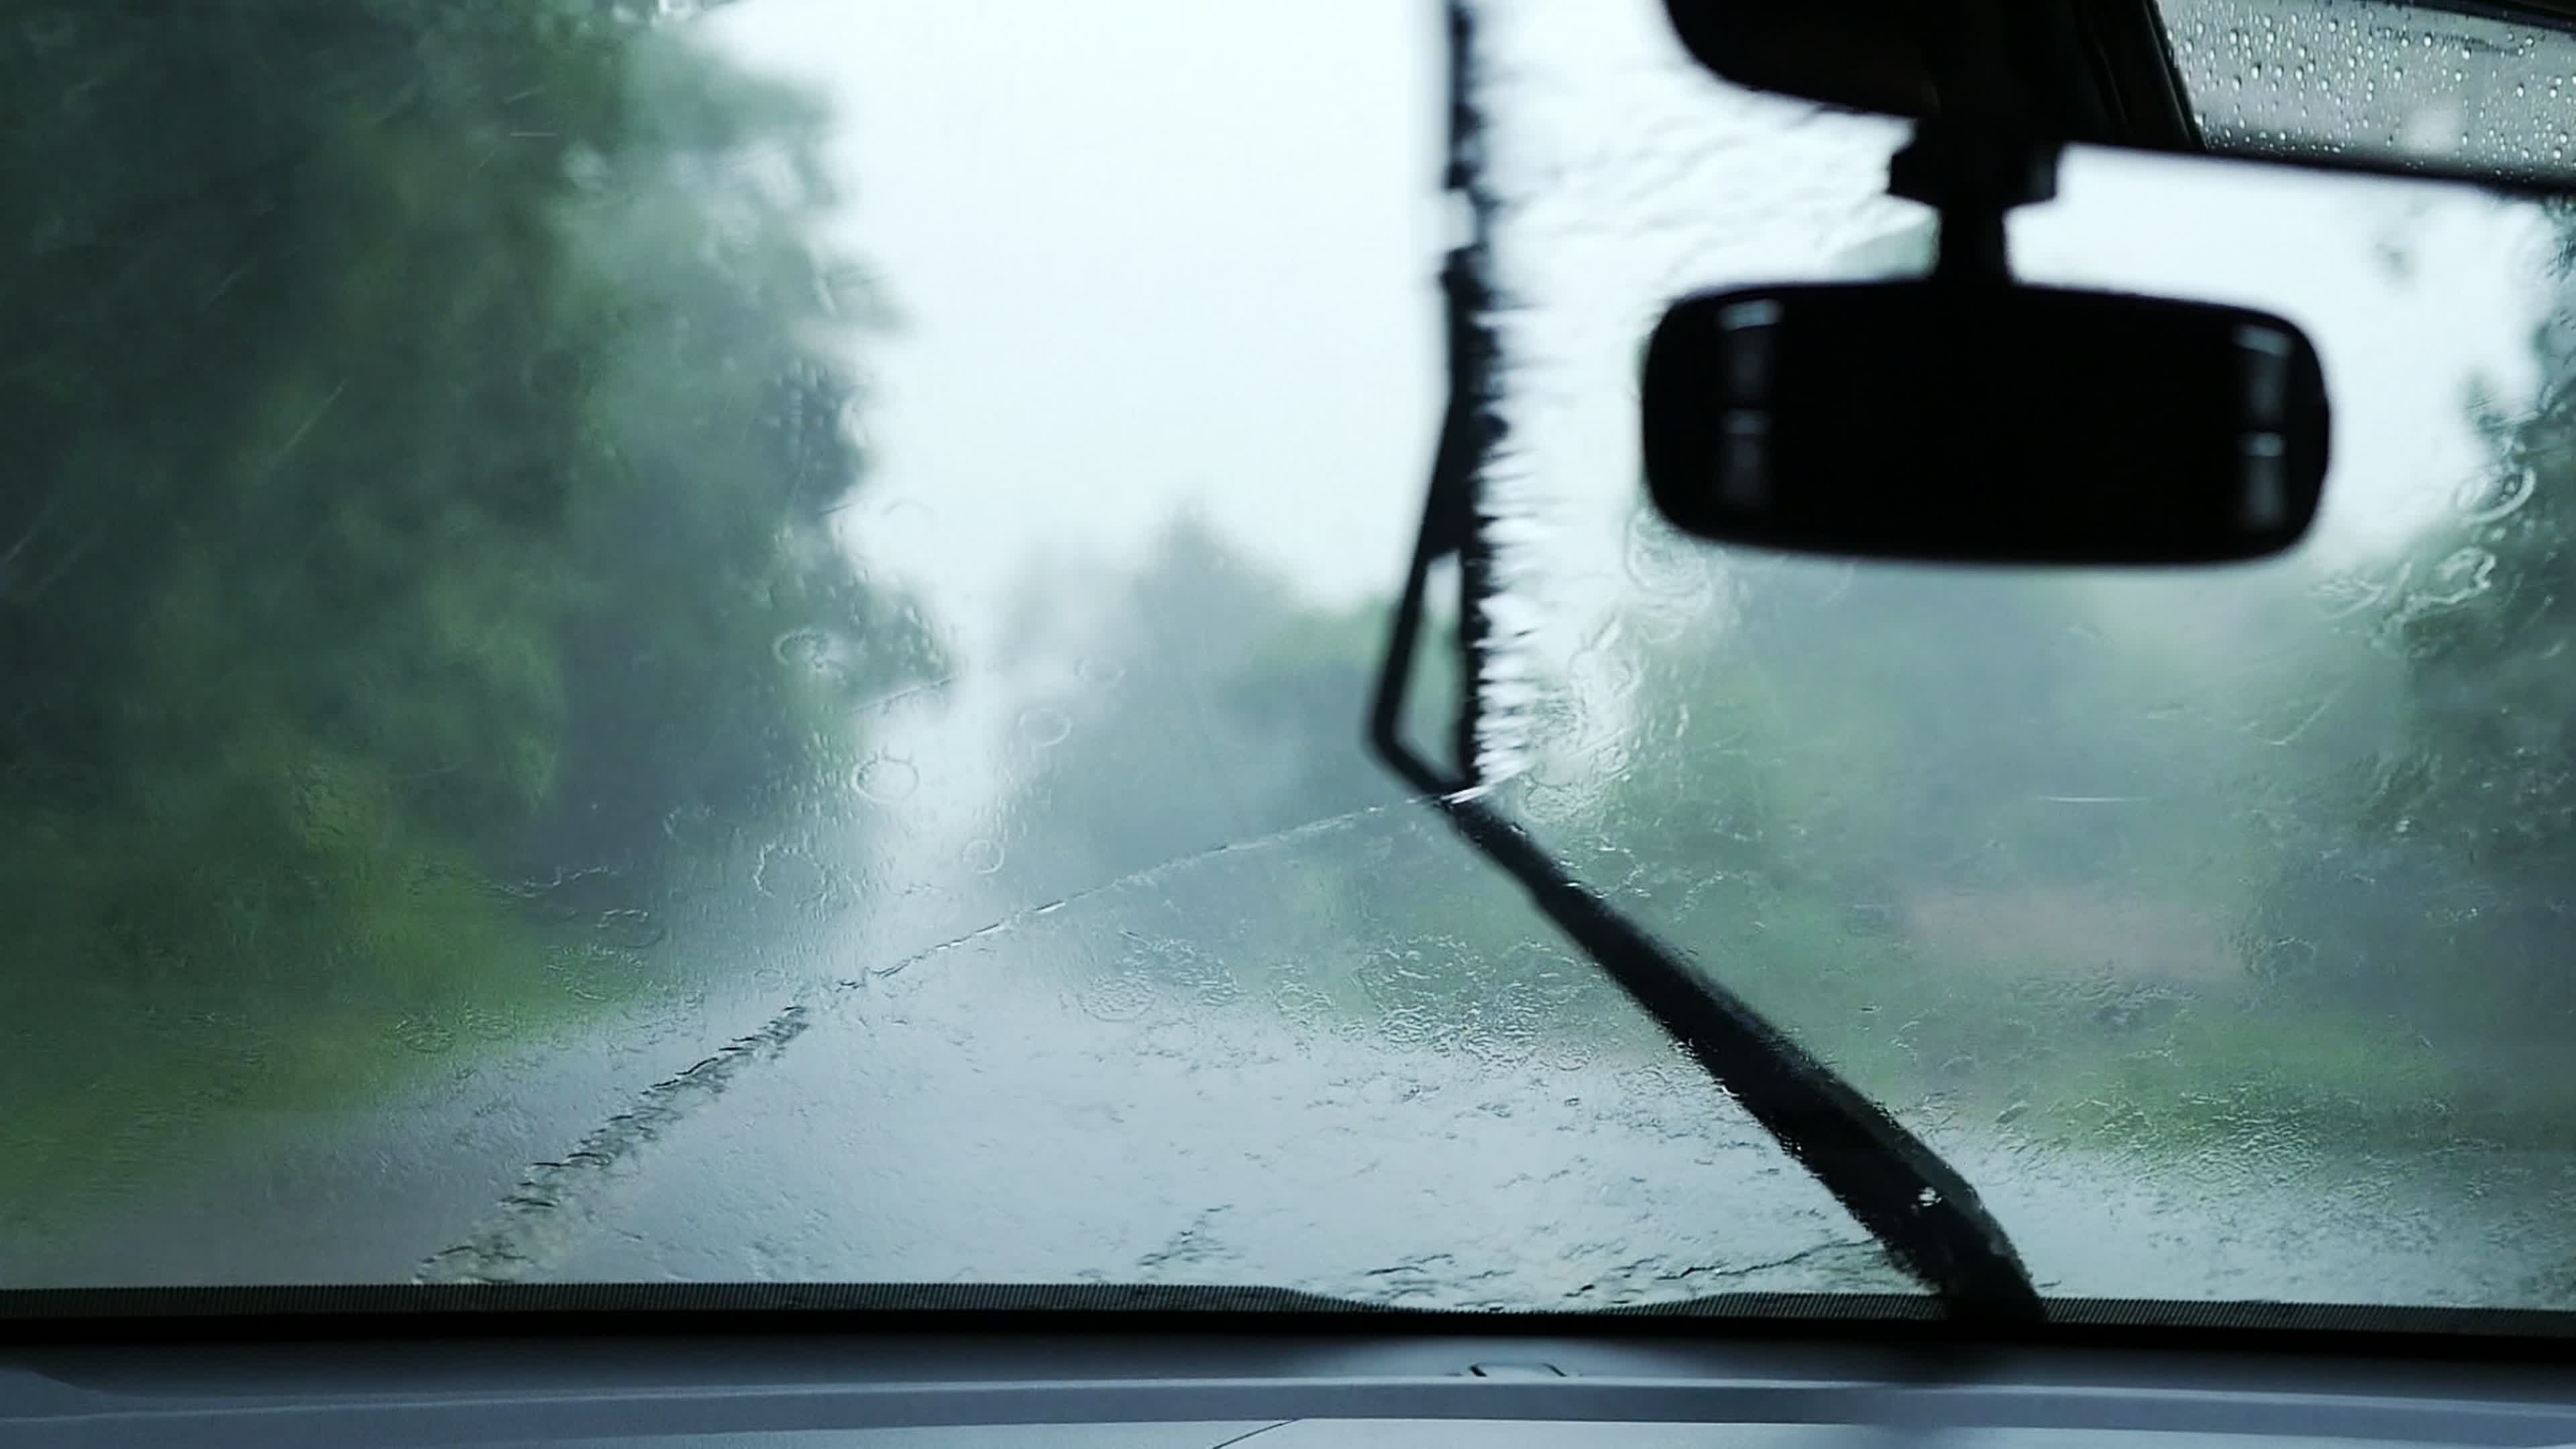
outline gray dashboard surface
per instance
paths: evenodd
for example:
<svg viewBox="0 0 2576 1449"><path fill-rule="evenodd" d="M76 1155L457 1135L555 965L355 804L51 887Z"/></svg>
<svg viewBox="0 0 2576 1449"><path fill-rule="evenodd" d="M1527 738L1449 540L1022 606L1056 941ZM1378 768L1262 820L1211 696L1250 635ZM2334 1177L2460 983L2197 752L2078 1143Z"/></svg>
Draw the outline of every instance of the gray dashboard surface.
<svg viewBox="0 0 2576 1449"><path fill-rule="evenodd" d="M1824 1449L1938 1438L1947 1449L2200 1449L2218 1435L2299 1449L2335 1444L2576 1445L2576 1375L2562 1368L2113 1352L1886 1352L1837 1347L1500 1337L1263 1337L1233 1333L1195 1336L852 1336L605 1340L542 1338L380 1343L26 1347L0 1350L0 1443L11 1446L650 1445L662 1449L944 1449L971 1444L1040 1449L1361 1446L1736 1446L1740 1449Z"/></svg>

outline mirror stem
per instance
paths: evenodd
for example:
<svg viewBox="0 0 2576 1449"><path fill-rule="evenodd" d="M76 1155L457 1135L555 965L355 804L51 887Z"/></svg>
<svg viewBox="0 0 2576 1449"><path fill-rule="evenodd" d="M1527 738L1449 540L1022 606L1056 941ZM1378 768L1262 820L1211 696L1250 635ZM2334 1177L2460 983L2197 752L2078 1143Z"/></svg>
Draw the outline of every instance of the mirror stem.
<svg viewBox="0 0 2576 1449"><path fill-rule="evenodd" d="M1942 281L2009 283L2012 279L2003 211L1994 209L1952 207L1941 211L1932 277Z"/></svg>
<svg viewBox="0 0 2576 1449"><path fill-rule="evenodd" d="M2033 140L1998 127L1969 120L1932 118L1917 122L1911 142L1890 160L1888 193L1934 207L1940 216L1939 243L1933 277L1946 281L2005 283L2012 281L2005 222L2009 210L2055 197L2060 143Z"/></svg>

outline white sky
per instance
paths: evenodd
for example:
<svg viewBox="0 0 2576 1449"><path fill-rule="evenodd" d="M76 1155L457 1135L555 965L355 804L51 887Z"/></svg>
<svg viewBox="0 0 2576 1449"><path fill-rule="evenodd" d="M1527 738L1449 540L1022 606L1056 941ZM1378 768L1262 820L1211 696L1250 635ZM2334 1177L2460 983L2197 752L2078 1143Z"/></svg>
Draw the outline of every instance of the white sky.
<svg viewBox="0 0 2576 1449"><path fill-rule="evenodd" d="M905 330L867 344L874 485L850 522L864 553L929 585L932 608L964 649L989 640L1010 580L1036 548L1135 554L1176 509L1195 508L1321 595L1347 597L1391 586L1407 545L1440 402L1437 302L1430 285L1446 215L1436 194L1441 55L1433 0L1311 0L1291 7L1210 0L740 0L711 22L740 56L826 92L841 119L830 163L848 198L836 238L881 276ZM2094 154L2069 158L2060 202L2015 222L2025 274L2248 303L2286 312L2318 337L2339 412L2330 522L2339 538L2384 536L2442 498L2482 461L2461 420L2463 389L2479 373L2527 388L2540 233L2533 217L2462 190ZM1590 207L1586 168L1644 182L1655 170L1582 152L1660 126L1630 151L1701 149L1704 164L1672 171L1670 197L1622 192L1586 220L1608 240L1527 249L1562 275L1554 306L1580 298L1589 265L1628 230L1689 225L1696 205L1724 215L1728 244L1677 251L1689 286L1756 279L1767 265L1815 275L1863 233L1902 224L1902 211L1869 199L1890 134L1882 123L1831 117L1800 126L1796 109L1721 92L1642 95L1631 71L1670 60L1654 0L1501 0L1551 74L1515 120L1527 132L1573 137L1526 180L1541 213ZM1587 380L1599 449L1627 447L1616 386ZM1628 488L1634 462L1604 455L1609 488ZM1706 103L1706 135L1667 114ZM2380 258L2394 245L2412 264L2401 279ZM1644 321L1608 313L1613 342Z"/></svg>
<svg viewBox="0 0 2576 1449"><path fill-rule="evenodd" d="M942 571L946 594L992 598L1033 547L1058 542L1129 551L1192 502L1319 588L1343 594L1381 587L1399 570L1439 404L1437 314L1425 261L1437 249L1436 58L1425 7L1379 0L1252 6L1216 0L745 0L719 17L740 53L826 88L843 121L832 163L847 187L846 238L907 320L901 336L868 343L875 492L855 525L868 551L903 567Z"/></svg>

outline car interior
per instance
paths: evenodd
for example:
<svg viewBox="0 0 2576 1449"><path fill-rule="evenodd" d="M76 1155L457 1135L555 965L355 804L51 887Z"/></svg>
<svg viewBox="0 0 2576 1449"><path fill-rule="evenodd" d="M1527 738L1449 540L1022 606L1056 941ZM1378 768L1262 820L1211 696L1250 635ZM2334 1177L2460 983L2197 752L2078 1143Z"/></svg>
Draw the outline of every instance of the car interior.
<svg viewBox="0 0 2576 1449"><path fill-rule="evenodd" d="M997 610L986 654L1065 691L977 704L973 642L934 638L870 531L928 530L927 570L1018 569L949 546L1003 535L1001 514L1109 512L1079 478L1024 472L971 522L849 491L868 412L968 399L1037 459L1078 444L999 366L887 362L883 384L774 397L743 380L839 367L802 340L870 307L773 225L820 163L729 146L760 125L830 156L827 108L745 79L623 112L584 53L638 36L638 74L682 73L660 36L752 27L767 0L696 6L489 0L546 15L495 82L443 72L444 38L484 22L391 0L325 23L306 0L243 0L192 17L1 5L26 269L0 304L64 318L26 348L0 416L28 418L28 475L0 512L0 663L19 699L0 951L22 972L0 1190L0 1444L679 1446L2576 1445L2576 1188L2564 1098L2570 733L2549 629L2575 557L2550 536L2576 10L2556 0L1368 0L1409 16L1435 250L1401 258L1418 306L1330 344L1353 373L1409 347L1412 452L1365 546L1344 495L1261 473L1257 447L1195 442L1199 400L1112 421L1212 492L1268 490L1282 537L1312 514L1362 602L1259 640L1192 523L1163 596L1064 564L1063 591ZM60 763L126 738L146 707L75 709L88 653L43 631L149 593L164 749L292 780L291 868L274 910L247 864L168 875L81 919L152 968L93 1018L33 963L90 958L66 862L171 855L188 809L257 851L252 796ZM2392 257L2390 297L2503 235L2529 277L2487 370L2444 393L2423 318L2476 312L2464 290L2365 335L2303 295L2192 286L2193 237L2286 196ZM987 358L1020 357L1070 391L1152 357L1285 420L1265 445L1290 453L1362 406L1305 406L1340 384L1261 357L1302 325L1246 267L1223 295L1157 277L1154 258L1089 259L1105 294L1125 267L1240 344L1153 353L1158 321L1006 295ZM249 943L229 968L316 1021L361 1020L328 975L503 951L477 905L579 936L543 968L580 1014L390 1010L375 1045L342 1045L283 1006L195 1006L194 933ZM81 310L126 278L169 272L204 300L272 286L171 259L214 245L193 205L403 164L409 105L452 107L482 158L307 225L290 197L241 204L260 246L291 259L272 289L119 331ZM113 1080L192 1029L257 1043L257 1129L296 1145L166 1178L119 1131ZM617 983L673 935L815 903L919 911L921 945L849 951L739 995ZM1236 23L1145 0L993 9L1028 73L1119 103L1043 25L1240 87L1242 125L1275 128L1282 157L1330 128L1268 114L1196 27ZM242 133L213 143L121 107L136 154L185 156L194 201L137 199L80 151L128 133L82 110L79 88L205 75L222 25L287 50L274 87L208 79ZM725 781L773 773L842 718L924 717L912 751L826 756L832 802L968 883L949 909L888 847L726 823ZM1142 192L1073 158L1123 133L1043 109L1021 121L1067 180L924 255L996 286ZM995 155L1008 88L904 40L945 6L805 0L814 35L875 9L885 75L908 73L954 156ZM1042 861L1036 829L921 824L999 768L939 761L985 708L1009 760L1032 763L1029 817L1121 822ZM628 143L671 150L686 223L603 198L629 163L613 148L522 160L555 124L489 119L541 89ZM622 865L479 884L456 862L714 841L649 913L618 892ZM1480 903L1363 954L1361 1025L1245 963L1319 959L1424 898ZM184 519L165 559L122 512L78 533L94 475L159 478L155 436L248 462L193 487L179 474L147 506ZM188 336L168 419L101 422L77 400L139 337ZM398 500L315 528L299 559L234 571L219 543L235 525L284 537L286 484ZM693 477L801 469L760 504L811 529L719 518ZM1082 608L1128 609L1152 648L1112 661L1048 643ZM623 813L610 766L677 779L713 744L772 752ZM738 654L772 674L653 672L757 604ZM398 85L334 58L342 22L426 61ZM2328 676L2279 618L2378 621ZM1142 782L1201 769L1218 824L1191 836ZM1263 813L1256 777L1326 778L1338 811ZM2293 832L2307 799L2352 783L2354 825L2325 845ZM489 447L465 485L415 479L379 459ZM421 259L531 242L483 291ZM1443 984L1427 952L1528 967L1484 994ZM228 715L225 691L326 662L353 695L287 683ZM497 220L501 187L560 194L580 221ZM1908 961L1981 962L1910 998L1871 979ZM563 563L485 515L591 529ZM1096 698L1187 679L1123 726L1093 728ZM687 255L781 278L636 281ZM416 654L369 653L404 627L373 600L423 599ZM2354 499L2440 493L2380 537ZM1252 203L1290 254L1331 221ZM501 359L488 387L438 376L440 348ZM2201 734L2214 694L2300 681ZM527 419L590 408L563 464ZM2219 1041L2240 1085L2192 1085L2194 1042ZM215 1116L176 1114L144 1142L218 1141ZM233 405L223 372L288 376L272 399ZM1062 764L1095 733L1129 752L1085 778ZM2101 622L2041 591L2071 579L2113 601ZM1686 1229L1743 1244L1733 1258L1654 1246ZM980 195L941 151L922 194ZM407 433L387 397L453 394ZM535 331L615 338L616 366ZM603 512L541 480L629 490ZM441 551L442 581L411 582L403 559Z"/></svg>

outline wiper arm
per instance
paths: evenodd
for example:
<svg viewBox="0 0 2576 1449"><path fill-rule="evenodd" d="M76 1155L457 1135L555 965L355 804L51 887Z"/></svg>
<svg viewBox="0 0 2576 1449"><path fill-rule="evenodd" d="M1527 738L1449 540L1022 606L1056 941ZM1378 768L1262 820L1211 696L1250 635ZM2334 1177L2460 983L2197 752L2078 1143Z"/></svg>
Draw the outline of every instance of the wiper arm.
<svg viewBox="0 0 2576 1449"><path fill-rule="evenodd" d="M1371 743L1393 769L1438 807L1466 842L1521 885L1540 912L1576 944L1880 1242L1898 1264L1963 1315L2039 1318L2041 1302L2010 1241L1965 1179L1933 1150L1728 989L1711 980L1577 881L1523 830L1473 794L1468 780L1449 778L1403 743L1398 730L1421 621L1430 565L1446 551L1433 548L1435 524L1428 518L1395 625L1372 719Z"/></svg>
<svg viewBox="0 0 2576 1449"><path fill-rule="evenodd" d="M2041 1301L2009 1239L1964 1178L1933 1150L1732 992L1706 976L1580 883L1515 823L1491 808L1473 787L1478 737L1475 689L1491 564L1474 516L1476 479L1503 428L1490 392L1496 343L1490 329L1489 236L1495 200L1481 186L1481 129L1471 93L1473 28L1463 0L1448 0L1451 64L1449 187L1465 195L1476 225L1471 241L1450 253L1444 271L1450 392L1419 535L1371 711L1370 742L1388 765L1440 809L1465 842L1520 884L1539 911L1578 946L1881 1243L1893 1259L1963 1317L2043 1318ZM1456 735L1458 772L1446 772L1408 747L1400 730L1434 563L1455 557L1468 605L1461 620L1467 684Z"/></svg>

